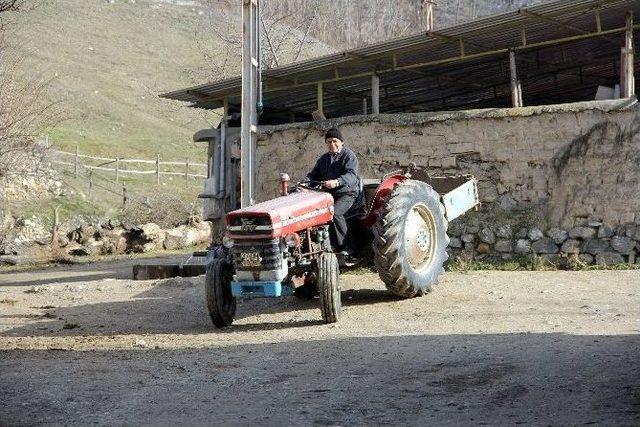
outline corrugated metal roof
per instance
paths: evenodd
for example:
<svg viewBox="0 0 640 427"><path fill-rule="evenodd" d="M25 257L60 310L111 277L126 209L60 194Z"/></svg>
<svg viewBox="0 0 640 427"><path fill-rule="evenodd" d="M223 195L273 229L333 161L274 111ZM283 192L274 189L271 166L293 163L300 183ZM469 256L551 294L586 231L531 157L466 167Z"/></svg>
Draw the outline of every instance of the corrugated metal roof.
<svg viewBox="0 0 640 427"><path fill-rule="evenodd" d="M614 85L618 79L616 67L620 56L627 12L632 11L636 17L640 14L640 0L563 0L489 17L432 32L394 39L372 45L328 55L263 71L263 86L265 113L262 118L282 119L291 112L307 117L316 107L316 84L322 81L324 92L324 113L328 118L362 113L362 99L370 95L370 76L375 73L380 76L380 112L421 111L489 106L501 106L510 99L507 51L514 48L517 52L519 77L522 81L525 103L544 101L545 97L555 102L586 99L594 94L598 84ZM241 78L235 77L163 94L162 97L188 102L195 108L220 108L225 97L232 107L240 104Z"/></svg>

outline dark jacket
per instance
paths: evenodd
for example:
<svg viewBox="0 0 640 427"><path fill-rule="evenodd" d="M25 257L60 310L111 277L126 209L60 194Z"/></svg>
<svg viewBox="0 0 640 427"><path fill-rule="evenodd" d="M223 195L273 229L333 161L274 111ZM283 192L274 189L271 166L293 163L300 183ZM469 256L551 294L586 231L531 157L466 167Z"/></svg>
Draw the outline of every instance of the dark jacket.
<svg viewBox="0 0 640 427"><path fill-rule="evenodd" d="M329 191L334 194L346 194L350 193L357 194L360 190L360 179L358 175L358 171L359 165L358 160L354 152L344 145L341 151L335 161L332 162L332 156L328 152L322 155L317 161L313 169L307 175L307 179L315 181L324 181L337 179L340 185L336 188Z"/></svg>

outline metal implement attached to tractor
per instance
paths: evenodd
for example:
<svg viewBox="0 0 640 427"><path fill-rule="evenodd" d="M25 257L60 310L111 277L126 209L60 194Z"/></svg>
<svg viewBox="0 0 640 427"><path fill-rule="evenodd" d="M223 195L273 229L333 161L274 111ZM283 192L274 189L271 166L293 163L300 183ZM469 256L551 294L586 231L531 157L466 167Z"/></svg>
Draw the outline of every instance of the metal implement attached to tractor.
<svg viewBox="0 0 640 427"><path fill-rule="evenodd" d="M208 264L206 274L206 292L208 309L213 322L218 328L231 325L235 316L237 297L278 297L293 294L310 297L318 296L323 320L327 323L339 321L341 305L340 269L347 266L332 250L329 235L329 224L333 217L333 198L329 193L315 191L317 182L298 183L303 190L288 194L288 175L281 174L282 197L230 212L226 215L227 231L223 250ZM407 298L425 294L437 282L447 258L448 237L447 232L448 222L479 205L476 180L472 176L430 177L425 171L412 165L406 169L387 174L381 180L364 180L362 196L347 215L350 242L358 252L357 257L364 263L374 263L382 281L393 294Z"/></svg>

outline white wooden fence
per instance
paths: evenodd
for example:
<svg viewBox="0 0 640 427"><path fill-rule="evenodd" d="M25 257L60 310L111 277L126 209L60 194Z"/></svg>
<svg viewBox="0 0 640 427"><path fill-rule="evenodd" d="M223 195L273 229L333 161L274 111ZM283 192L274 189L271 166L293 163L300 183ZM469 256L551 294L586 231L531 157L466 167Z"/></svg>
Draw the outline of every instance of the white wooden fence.
<svg viewBox="0 0 640 427"><path fill-rule="evenodd" d="M74 153L58 150L50 150L59 157L51 161L54 163L73 167L75 177L79 178L80 168L113 172L114 181L118 183L122 174L156 175L156 183L160 185L160 179L161 175L183 176L186 181L189 177L196 178L207 178L207 164L191 162L188 158L184 162L174 161L161 161L159 153L155 160L138 159L114 158L87 155L79 153L78 145ZM139 164L154 165L154 168L144 169L137 169L127 166L133 164ZM163 166L184 166L184 171L175 171L164 170ZM95 164L88 164L92 161L100 161L103 163ZM202 173L193 173L193 169Z"/></svg>

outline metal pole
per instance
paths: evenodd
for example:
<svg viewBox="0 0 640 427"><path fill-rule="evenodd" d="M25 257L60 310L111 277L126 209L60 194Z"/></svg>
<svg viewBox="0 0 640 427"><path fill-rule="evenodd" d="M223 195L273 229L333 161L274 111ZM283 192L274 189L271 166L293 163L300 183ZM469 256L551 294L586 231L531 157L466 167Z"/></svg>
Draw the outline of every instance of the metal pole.
<svg viewBox="0 0 640 427"><path fill-rule="evenodd" d="M365 97L362 98L363 106L363 113L364 115L368 114L368 111L367 98Z"/></svg>
<svg viewBox="0 0 640 427"><path fill-rule="evenodd" d="M620 64L620 98L626 98L628 90L627 88L629 85L627 81L627 71L628 67L627 64L627 60L628 56L626 47L621 47Z"/></svg>
<svg viewBox="0 0 640 427"><path fill-rule="evenodd" d="M510 81L512 100L512 107L522 107L522 100L520 84L517 77L517 70L515 52L512 50L509 51L510 75Z"/></svg>
<svg viewBox="0 0 640 427"><path fill-rule="evenodd" d="M219 152L219 170L217 183L218 187L217 189L217 193L221 193L225 191L226 185L226 131L228 123L228 114L229 106L227 97L225 97L223 101L223 115L221 123L220 131Z"/></svg>
<svg viewBox="0 0 640 427"><path fill-rule="evenodd" d="M242 15L243 25L242 29L243 39L242 66L242 94L241 117L241 207L253 205L255 196L255 159L257 132L257 112L256 107L258 91L257 84L258 63L257 52L258 6L259 0L242 0Z"/></svg>
<svg viewBox="0 0 640 427"><path fill-rule="evenodd" d="M119 181L119 160L118 156L115 160L115 182L118 183Z"/></svg>
<svg viewBox="0 0 640 427"><path fill-rule="evenodd" d="M322 114L323 114L323 83L321 82L317 84L317 111Z"/></svg>
<svg viewBox="0 0 640 427"><path fill-rule="evenodd" d="M626 22L627 30L625 34L625 46L623 55L625 60L623 72L627 75L625 77L624 96L626 98L632 97L635 93L634 61L633 32L633 11L628 11L626 18Z"/></svg>
<svg viewBox="0 0 640 427"><path fill-rule="evenodd" d="M375 74L371 76L371 86L372 108L372 114L376 115L380 113L379 102L379 76Z"/></svg>
<svg viewBox="0 0 640 427"><path fill-rule="evenodd" d="M79 174L79 146L80 145L76 144L75 156L74 169L74 174L75 178L78 178Z"/></svg>
<svg viewBox="0 0 640 427"><path fill-rule="evenodd" d="M160 182L160 156L158 152L156 160L156 182L159 186Z"/></svg>
<svg viewBox="0 0 640 427"><path fill-rule="evenodd" d="M237 209L237 158L230 158L231 168L231 185L232 189L230 197L231 210Z"/></svg>
<svg viewBox="0 0 640 427"><path fill-rule="evenodd" d="M431 0L423 0L422 5L424 16L425 26L425 30L428 32L434 30L434 19L433 12L435 1Z"/></svg>

